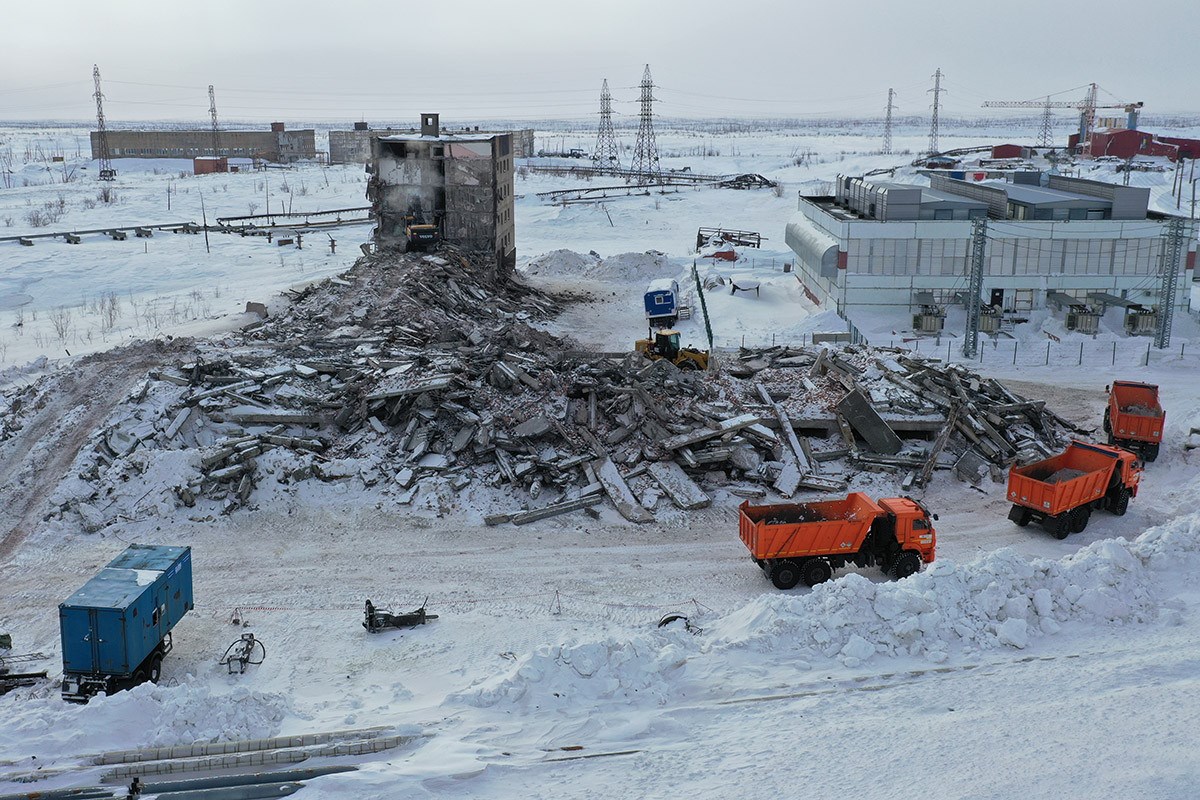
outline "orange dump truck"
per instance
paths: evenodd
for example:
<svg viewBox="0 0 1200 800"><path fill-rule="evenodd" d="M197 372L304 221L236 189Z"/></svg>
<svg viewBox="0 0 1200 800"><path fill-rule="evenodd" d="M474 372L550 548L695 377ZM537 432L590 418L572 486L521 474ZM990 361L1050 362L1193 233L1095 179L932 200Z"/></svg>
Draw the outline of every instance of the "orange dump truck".
<svg viewBox="0 0 1200 800"><path fill-rule="evenodd" d="M1127 381L1114 381L1110 388L1109 405L1104 414L1103 428L1108 435L1108 442L1138 453L1147 461L1154 461L1159 453L1165 422L1165 414L1160 404L1158 385Z"/></svg>
<svg viewBox="0 0 1200 800"><path fill-rule="evenodd" d="M922 564L934 562L936 537L929 512L919 503L909 498L891 498L874 501L864 494L855 492L843 499L808 503L793 503L753 506L744 501L739 508L739 535L754 560L778 589L790 589L802 580L809 587L828 580L835 569L851 564L858 566L879 566L883 572L897 579L916 573Z"/></svg>
<svg viewBox="0 0 1200 800"><path fill-rule="evenodd" d="M1117 447L1073 441L1064 452L1050 458L1021 467L1013 467L1009 472L1008 499L1013 504L1008 518L1023 527L1034 521L1039 522L1058 539L1086 529L1092 510L1104 508L1119 516L1125 514L1131 497L1136 497L1141 471L1137 455Z"/></svg>

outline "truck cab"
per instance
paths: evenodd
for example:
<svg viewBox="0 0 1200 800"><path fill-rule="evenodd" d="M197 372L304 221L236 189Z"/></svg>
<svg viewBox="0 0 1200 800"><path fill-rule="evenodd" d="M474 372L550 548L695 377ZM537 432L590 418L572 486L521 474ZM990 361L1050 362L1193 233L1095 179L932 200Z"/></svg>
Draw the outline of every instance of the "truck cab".
<svg viewBox="0 0 1200 800"><path fill-rule="evenodd" d="M935 557L936 541L936 532L928 510L915 500L906 498L888 498L877 500L879 506L885 510L894 521L894 538L901 551L913 551L919 554L923 563L932 563Z"/></svg>

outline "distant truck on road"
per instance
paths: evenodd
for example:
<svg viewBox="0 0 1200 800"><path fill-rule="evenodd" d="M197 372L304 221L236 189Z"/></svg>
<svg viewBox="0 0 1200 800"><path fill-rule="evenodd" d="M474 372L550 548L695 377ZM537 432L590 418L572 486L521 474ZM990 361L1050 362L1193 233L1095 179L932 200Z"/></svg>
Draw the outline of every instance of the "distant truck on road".
<svg viewBox="0 0 1200 800"><path fill-rule="evenodd" d="M1165 425L1165 413L1159 401L1159 390L1157 385L1128 381L1114 381L1109 390L1109 405L1104 414L1103 427L1108 436L1108 443L1138 453L1146 462L1152 462L1158 457Z"/></svg>
<svg viewBox="0 0 1200 800"><path fill-rule="evenodd" d="M1058 539L1065 539L1070 533L1081 532L1087 527L1092 511L1103 508L1119 516L1126 514L1130 498L1136 497L1142 469L1136 455L1117 447L1073 441L1064 452L1050 458L1010 470L1008 485L1008 500L1013 504L1008 518L1023 528L1034 521L1039 522Z"/></svg>
<svg viewBox="0 0 1200 800"><path fill-rule="evenodd" d="M835 569L851 564L862 567L877 566L892 578L904 578L918 571L922 563L932 563L935 557L936 535L929 512L919 503L909 498L891 498L874 501L864 494L857 492L838 500L753 506L744 501L739 507L739 535L754 560L778 589L791 589L801 581L812 587L829 579Z"/></svg>
<svg viewBox="0 0 1200 800"><path fill-rule="evenodd" d="M191 547L132 544L59 606L63 667L62 698L80 703L99 693L109 694L149 681L158 683L163 657L172 650L172 629L193 606Z"/></svg>

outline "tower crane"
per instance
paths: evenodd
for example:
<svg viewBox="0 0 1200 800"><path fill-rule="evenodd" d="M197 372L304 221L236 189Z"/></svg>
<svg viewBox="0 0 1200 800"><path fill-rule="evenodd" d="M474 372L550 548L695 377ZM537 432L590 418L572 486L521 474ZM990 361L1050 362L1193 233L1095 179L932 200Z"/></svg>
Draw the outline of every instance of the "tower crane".
<svg viewBox="0 0 1200 800"><path fill-rule="evenodd" d="M1039 145L1046 146L1050 144L1048 140L1049 132L1047 122L1051 108L1071 108L1080 110L1079 131L1079 145L1082 149L1082 154L1086 156L1091 154L1090 134L1095 129L1096 109L1123 109L1132 121L1136 120L1136 113L1144 104L1140 102L1111 105L1097 105L1098 84L1091 83L1084 98L1079 101L1054 101L1048 96L1043 100L1007 101L985 101L981 107L994 108L1025 108L1042 107L1045 111L1042 135Z"/></svg>

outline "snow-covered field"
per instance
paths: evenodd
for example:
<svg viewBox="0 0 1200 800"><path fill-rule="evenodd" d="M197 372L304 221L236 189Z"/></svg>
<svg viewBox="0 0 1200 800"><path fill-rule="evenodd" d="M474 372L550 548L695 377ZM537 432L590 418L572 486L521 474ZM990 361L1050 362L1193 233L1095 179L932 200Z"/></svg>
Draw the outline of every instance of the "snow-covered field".
<svg viewBox="0 0 1200 800"><path fill-rule="evenodd" d="M1195 797L1200 764L1193 733L1200 725L1200 519L1195 458L1181 446L1200 418L1200 388L1191 356L1121 361L1118 371L1090 349L1087 358L1010 359L1000 343L976 366L1083 427L1096 427L1113 377L1158 382L1168 416L1165 446L1125 517L1097 514L1086 531L1062 541L1009 523L1002 483L971 487L940 471L921 499L940 515L937 563L897 583L864 569L809 590L776 591L747 557L729 504L638 527L605 510L598 521L578 513L524 526L484 527L473 513L443 517L374 506L344 483L339 497L297 494L280 503L211 518L183 508L86 534L57 520L36 524L0 565L0 632L12 632L18 650L58 654L57 604L130 541L187 544L194 549L197 608L179 625L162 683L69 707L53 685L0 696L0 794L94 783L98 770L81 757L103 750L379 726L426 734L416 745L355 759L361 770L312 781L299 797L990 797ZM908 161L912 156L877 156L878 138L802 131L720 134L660 133L664 164L706 173L757 172L784 182L784 192L701 189L587 205L545 205L535 193L572 185L567 178L528 175L517 179L518 250L525 281L589 295L548 325L598 350L626 350L644 331L639 294L648 279L689 275L700 225L760 231L769 241L732 266L700 261L701 273L745 274L763 283L760 296L713 292L707 297L717 344L792 342L842 325L798 293L782 236L800 184ZM94 234L78 245L39 240L32 249L0 241L0 363L10 384L130 339L214 332L244 324L246 300L282 303L279 290L347 269L369 228L335 230L336 254L321 234L307 237L302 251L234 237L172 234L119 242ZM297 211L362 205L362 168L304 166L282 172L180 178L180 164L120 162L116 204L88 207L96 182L38 183L56 173L27 166L0 196L0 235L198 219L201 191L208 217L251 213L250 203L292 203ZM419 629L368 637L359 625L367 596L380 607L411 609L426 599L439 620ZM56 484L63 475L39 476L64 440L49 434L28 454L5 453L2 480ZM242 676L229 676L216 659L244 629L266 642L268 659ZM84 426L132 360L115 361L111 385L84 387L55 412ZM943 147L1028 139L1026 132L943 136ZM27 211L56 202L65 196L59 228L30 226ZM1170 175L1136 172L1165 210ZM1199 345L1195 321L1187 314L1172 343ZM1045 318L1015 340L1043 350ZM656 623L668 612L685 613L694 629ZM28 132L0 130L20 157ZM909 130L895 146L920 149L924 133ZM686 337L702 342L700 321L681 322ZM105 317L104 296L117 297L117 311ZM33 785L13 780L32 773L45 776Z"/></svg>

